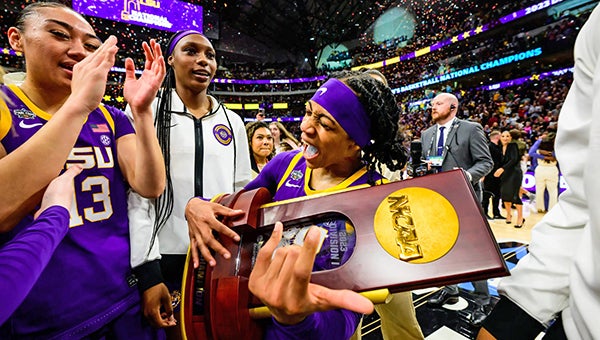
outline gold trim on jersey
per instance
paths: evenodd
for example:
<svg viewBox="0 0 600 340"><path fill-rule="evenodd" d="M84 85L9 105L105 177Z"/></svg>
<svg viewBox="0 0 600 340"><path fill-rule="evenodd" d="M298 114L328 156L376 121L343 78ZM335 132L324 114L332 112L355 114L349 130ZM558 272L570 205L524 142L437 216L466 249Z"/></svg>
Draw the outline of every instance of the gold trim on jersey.
<svg viewBox="0 0 600 340"><path fill-rule="evenodd" d="M312 169L307 166L305 173L305 180L304 189L307 195L307 196L317 194L317 193L336 192L347 188L354 182L362 176L367 173L366 167L363 166L360 170L357 171L353 174L340 183L332 187L326 189L320 190L315 190L310 188L309 182L312 175Z"/></svg>
<svg viewBox="0 0 600 340"><path fill-rule="evenodd" d="M47 121L53 116L42 110L29 99L25 94L18 86L14 84L7 85L21 101L37 116Z"/></svg>
<svg viewBox="0 0 600 340"><path fill-rule="evenodd" d="M281 189L280 188L288 177L301 157L303 157L303 152L300 151L293 157L289 164L287 169L286 170L279 183L278 182L277 190Z"/></svg>
<svg viewBox="0 0 600 340"><path fill-rule="evenodd" d="M3 98L0 98L0 140L4 138L8 133L10 130L12 126L12 116L6 102Z"/></svg>
<svg viewBox="0 0 600 340"><path fill-rule="evenodd" d="M7 85L22 102L35 114L39 117L47 121L51 119L52 115L44 111L32 102L18 86L14 84L9 84L11 85ZM104 116L111 129L112 132L115 133L115 126L113 118L106 107L101 103L98 107ZM3 127L0 124L0 128ZM2 130L0 129L0 133ZM86 120L87 123L87 117Z"/></svg>
<svg viewBox="0 0 600 340"><path fill-rule="evenodd" d="M312 169L306 166L304 177L304 190L307 196L310 196L323 193L324 194L342 191L340 190L348 189L351 184L353 183L366 173L367 171L366 167L363 167L337 185L327 189L319 190L315 190L311 189L309 185L309 181L312 175ZM280 180L277 186L278 191L281 187L289 177L290 173L294 170L295 166L303 155L302 151L297 153L292 159L289 164L284 174ZM380 183L385 183L390 182L384 178ZM358 188L368 186L368 184L363 185L359 185ZM353 189L357 188L355 185Z"/></svg>
<svg viewBox="0 0 600 340"><path fill-rule="evenodd" d="M109 125L114 135L115 133L115 126L113 118L108 111L105 106L101 103L98 107L103 114Z"/></svg>

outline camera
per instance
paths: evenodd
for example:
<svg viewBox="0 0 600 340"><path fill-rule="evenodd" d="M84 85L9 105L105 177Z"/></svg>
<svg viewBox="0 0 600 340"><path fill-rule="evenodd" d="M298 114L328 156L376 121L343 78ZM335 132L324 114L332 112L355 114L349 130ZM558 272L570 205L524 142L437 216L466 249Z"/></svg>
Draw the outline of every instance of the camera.
<svg viewBox="0 0 600 340"><path fill-rule="evenodd" d="M410 153L411 157L411 163L407 167L407 172L409 176L414 177L420 177L429 174L435 173L435 170L430 170L427 163L423 161L422 156L422 145L421 141L411 141Z"/></svg>

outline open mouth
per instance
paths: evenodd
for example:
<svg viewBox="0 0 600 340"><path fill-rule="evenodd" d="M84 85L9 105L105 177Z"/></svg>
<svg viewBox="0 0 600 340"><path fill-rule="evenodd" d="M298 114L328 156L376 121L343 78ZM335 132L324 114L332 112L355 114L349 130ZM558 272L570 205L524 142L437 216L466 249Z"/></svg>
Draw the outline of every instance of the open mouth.
<svg viewBox="0 0 600 340"><path fill-rule="evenodd" d="M192 72L194 75L206 78L210 78L211 74L209 72L201 70L197 70Z"/></svg>
<svg viewBox="0 0 600 340"><path fill-rule="evenodd" d="M315 157L319 154L319 149L314 146L307 143L305 143L304 147L303 154L306 159L314 158Z"/></svg>
<svg viewBox="0 0 600 340"><path fill-rule="evenodd" d="M60 64L60 67L71 72L73 71L74 64Z"/></svg>

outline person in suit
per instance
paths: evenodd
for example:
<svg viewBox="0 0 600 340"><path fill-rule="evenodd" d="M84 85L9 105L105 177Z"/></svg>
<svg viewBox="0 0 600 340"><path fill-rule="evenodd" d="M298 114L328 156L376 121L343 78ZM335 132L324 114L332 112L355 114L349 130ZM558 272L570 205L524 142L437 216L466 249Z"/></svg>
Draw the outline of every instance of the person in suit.
<svg viewBox="0 0 600 340"><path fill-rule="evenodd" d="M484 212L489 219L505 219L500 213L499 205L500 203L500 179L492 175L502 164L503 155L501 146L499 144L501 132L497 130L492 130L489 135L490 140L488 144L493 161L493 168L489 175L484 177L483 184L483 197L482 204ZM488 214L490 198L492 201L492 217Z"/></svg>
<svg viewBox="0 0 600 340"><path fill-rule="evenodd" d="M424 149L424 156L431 166L439 171L447 171L459 168L463 169L474 189L480 203L482 199L482 189L480 183L481 178L488 174L493 166L493 162L488 145L488 141L480 124L455 118L459 105L457 97L449 93L441 93L432 100L432 110L431 114L434 125L422 132L422 141ZM474 282L476 301L479 305L471 315L470 322L474 325L480 325L486 317L489 303L489 292L486 280ZM448 303L452 304L458 302L459 292L457 285L449 285L440 290L440 292L428 300L428 304L435 306L441 306Z"/></svg>
<svg viewBox="0 0 600 340"><path fill-rule="evenodd" d="M493 161L490 153L486 136L480 124L455 118L459 106L457 97L449 93L441 93L432 100L432 120L436 124L422 132L422 141L424 149L424 156L437 171L447 171L458 168L463 169L471 183L480 201L482 197L482 189L479 180L489 173L493 167Z"/></svg>

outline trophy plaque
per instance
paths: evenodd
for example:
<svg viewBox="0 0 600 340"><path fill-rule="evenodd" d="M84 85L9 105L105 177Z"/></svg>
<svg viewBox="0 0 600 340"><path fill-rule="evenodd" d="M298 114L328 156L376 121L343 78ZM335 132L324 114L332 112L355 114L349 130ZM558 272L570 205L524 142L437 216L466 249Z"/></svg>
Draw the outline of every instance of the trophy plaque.
<svg viewBox="0 0 600 340"><path fill-rule="evenodd" d="M335 289L349 289L359 292L373 291L385 288L392 293L416 289L505 276L509 273L498 246L471 186L462 170L454 170L402 181L367 187L356 187L336 192L271 203L269 192L264 188L222 196L216 201L232 208L247 211L244 216L235 220L224 220L225 224L233 228L241 237L239 244L222 236L220 242L232 253L232 260L220 259L216 267L208 269L205 264L195 271L188 256L184 278L182 310L182 329L188 339L224 339L233 338L260 339L262 330L261 320L251 316L253 308L261 305L248 291L248 278L258 251L263 243L267 241L276 221L281 221L285 227L280 245L300 244L309 226L317 225L321 230L322 244L316 257L311 282Z"/></svg>

